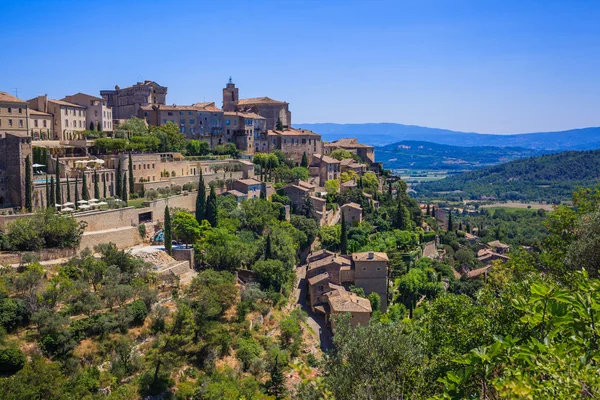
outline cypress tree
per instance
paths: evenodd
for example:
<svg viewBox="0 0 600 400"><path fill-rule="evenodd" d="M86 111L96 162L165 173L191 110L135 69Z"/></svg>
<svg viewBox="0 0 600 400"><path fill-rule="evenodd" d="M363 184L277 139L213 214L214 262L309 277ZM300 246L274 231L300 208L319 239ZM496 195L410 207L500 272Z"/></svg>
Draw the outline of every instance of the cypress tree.
<svg viewBox="0 0 600 400"><path fill-rule="evenodd" d="M94 125L93 121L90 121L89 129L90 131L94 131L95 129L94 130Z"/></svg>
<svg viewBox="0 0 600 400"><path fill-rule="evenodd" d="M56 192L55 190L56 195L55 200L55 204L62 204L62 194L60 182L60 165L58 156L57 155L56 162Z"/></svg>
<svg viewBox="0 0 600 400"><path fill-rule="evenodd" d="M50 201L49 205L50 207L54 207L56 203L55 190L54 178L55 177L51 176L50 185Z"/></svg>
<svg viewBox="0 0 600 400"><path fill-rule="evenodd" d="M46 175L45 183L46 201L46 207L49 207L50 205L50 192L48 178Z"/></svg>
<svg viewBox="0 0 600 400"><path fill-rule="evenodd" d="M348 240L347 235L347 227L346 223L344 210L342 210L341 215L341 225L340 246L340 251L342 255L346 255L347 253Z"/></svg>
<svg viewBox="0 0 600 400"><path fill-rule="evenodd" d="M94 198L98 199L100 198L100 194L98 178L97 170L94 170Z"/></svg>
<svg viewBox="0 0 600 400"><path fill-rule="evenodd" d="M133 172L133 166L131 152L129 154L128 164L129 180L129 193L133 195L134 189L134 184L135 180Z"/></svg>
<svg viewBox="0 0 600 400"><path fill-rule="evenodd" d="M205 219L206 209L206 189L203 178L202 172L201 170L199 176L198 189L196 203L196 209L195 214L196 220L200 223Z"/></svg>
<svg viewBox="0 0 600 400"><path fill-rule="evenodd" d="M79 195L78 180L78 176L76 176L75 185L75 198L74 196L75 209L77 209L79 205L80 196Z"/></svg>
<svg viewBox="0 0 600 400"><path fill-rule="evenodd" d="M302 158L301 163L301 167L308 168L308 160L306 152L304 152Z"/></svg>
<svg viewBox="0 0 600 400"><path fill-rule="evenodd" d="M216 193L214 187L215 186L211 186L209 196L206 205L206 218L212 227L216 227L218 223L217 204L216 197Z"/></svg>
<svg viewBox="0 0 600 400"><path fill-rule="evenodd" d="M426 213L427 216L430 216L431 214L430 206L431 205L427 204Z"/></svg>
<svg viewBox="0 0 600 400"><path fill-rule="evenodd" d="M452 231L453 229L452 213L452 209L451 211L450 209L448 217L448 222L447 231Z"/></svg>
<svg viewBox="0 0 600 400"><path fill-rule="evenodd" d="M25 208L27 212L31 212L33 210L32 193L33 186L32 183L32 166L30 156L28 155L25 160Z"/></svg>
<svg viewBox="0 0 600 400"><path fill-rule="evenodd" d="M125 202L126 206L128 201L127 180L126 178L127 178L126 174L124 174L122 182L123 187L122 188L121 192L122 196L122 200Z"/></svg>
<svg viewBox="0 0 600 400"><path fill-rule="evenodd" d="M87 180L86 175L84 172L82 179L82 196L83 200L89 200L89 193L87 185Z"/></svg>
<svg viewBox="0 0 600 400"><path fill-rule="evenodd" d="M167 205L164 212L164 228L163 232L165 249L170 256L172 253L172 231L170 211Z"/></svg>
<svg viewBox="0 0 600 400"><path fill-rule="evenodd" d="M393 193L392 195L392 183L390 182L388 186L388 193L389 197L392 197Z"/></svg>
<svg viewBox="0 0 600 400"><path fill-rule="evenodd" d="M461 231L463 230L462 221L459 221L459 223L458 230Z"/></svg>
<svg viewBox="0 0 600 400"><path fill-rule="evenodd" d="M122 180L121 165L121 159L119 159L115 177L116 180L115 185L115 196L119 198L121 198L121 193L122 185L121 178Z"/></svg>
<svg viewBox="0 0 600 400"><path fill-rule="evenodd" d="M274 396L277 400L285 398L286 394L285 379L283 372L282 364L280 366L277 356L274 364L270 372L270 379L266 382L267 390L268 394Z"/></svg>
<svg viewBox="0 0 600 400"><path fill-rule="evenodd" d="M107 199L107 189L106 180L106 176L104 176L103 181L103 198Z"/></svg>
<svg viewBox="0 0 600 400"><path fill-rule="evenodd" d="M408 230L410 226L410 213L406 206L400 201L398 201L398 204L395 217L394 224L394 228L401 230Z"/></svg>
<svg viewBox="0 0 600 400"><path fill-rule="evenodd" d="M266 192L266 184L265 187L261 187L261 189L259 197L260 199L265 200L267 199Z"/></svg>
<svg viewBox="0 0 600 400"><path fill-rule="evenodd" d="M67 188L66 187L67 202L71 202L71 192L69 178L67 174L66 180Z"/></svg>
<svg viewBox="0 0 600 400"><path fill-rule="evenodd" d="M431 215L434 219L436 215L435 209L435 206L432 206Z"/></svg>
<svg viewBox="0 0 600 400"><path fill-rule="evenodd" d="M285 130L284 129L284 127L280 118L278 117L276 124L276 130L281 131Z"/></svg>
<svg viewBox="0 0 600 400"><path fill-rule="evenodd" d="M271 236L269 233L266 238L265 248L264 255L265 260L267 260L272 258L272 249Z"/></svg>

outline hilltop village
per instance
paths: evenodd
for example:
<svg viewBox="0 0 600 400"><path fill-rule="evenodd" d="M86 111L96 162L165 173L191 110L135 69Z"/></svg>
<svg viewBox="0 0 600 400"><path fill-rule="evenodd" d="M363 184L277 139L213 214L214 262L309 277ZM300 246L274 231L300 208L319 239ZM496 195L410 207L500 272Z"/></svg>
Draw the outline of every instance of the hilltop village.
<svg viewBox="0 0 600 400"><path fill-rule="evenodd" d="M473 296L488 281L488 274L510 261L510 245L491 239L484 226L470 226L467 212L419 202L409 196L407 184L377 163L374 148L349 137L326 143L318 133L293 127L289 103L266 97L242 99L231 78L223 90L221 107L210 101L186 105L167 104L167 88L151 80L99 92L99 96L77 93L56 101L43 95L25 101L0 91L0 265L0 324L9 337L0 347L0 370L16 385L31 368L37 373L54 373L57 382L72 382L56 390L76 397L129 398L171 394L179 398L303 399L329 390L312 380L336 360L324 357L324 351L344 348L344 341L351 340L348 329L408 321L421 317L427 304L445 293ZM91 379L90 387L75 386L76 379ZM210 395L225 388L233 391L231 396ZM61 365L61 370L41 372L49 365ZM70 367L71 379L62 375ZM350 391L337 383L333 387Z"/></svg>

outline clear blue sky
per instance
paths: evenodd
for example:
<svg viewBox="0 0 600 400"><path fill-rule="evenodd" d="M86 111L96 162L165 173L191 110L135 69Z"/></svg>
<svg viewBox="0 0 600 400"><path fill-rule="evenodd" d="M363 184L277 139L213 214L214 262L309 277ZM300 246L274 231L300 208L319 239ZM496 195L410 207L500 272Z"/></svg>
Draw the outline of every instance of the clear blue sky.
<svg viewBox="0 0 600 400"><path fill-rule="evenodd" d="M600 1L376 1L188 1L1 1L0 6L0 90L11 92L18 88L19 97L26 99L45 93L56 99L80 91L98 95L99 90L128 85L147 78L169 87L168 103L187 104L202 100L221 102L221 90L231 74L243 97L267 96L290 102L294 122L392 122L488 133L510 133L564 129L600 125Z"/></svg>

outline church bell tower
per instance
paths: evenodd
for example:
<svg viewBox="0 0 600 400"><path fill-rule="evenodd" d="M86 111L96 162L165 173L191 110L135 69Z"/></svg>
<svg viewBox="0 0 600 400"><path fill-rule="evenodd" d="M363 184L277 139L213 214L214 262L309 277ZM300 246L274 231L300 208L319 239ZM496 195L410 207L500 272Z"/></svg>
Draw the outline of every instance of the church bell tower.
<svg viewBox="0 0 600 400"><path fill-rule="evenodd" d="M230 112L236 110L238 104L239 96L238 88L236 88L234 83L232 82L232 78L230 77L228 82L223 90L223 102L222 107L223 111Z"/></svg>

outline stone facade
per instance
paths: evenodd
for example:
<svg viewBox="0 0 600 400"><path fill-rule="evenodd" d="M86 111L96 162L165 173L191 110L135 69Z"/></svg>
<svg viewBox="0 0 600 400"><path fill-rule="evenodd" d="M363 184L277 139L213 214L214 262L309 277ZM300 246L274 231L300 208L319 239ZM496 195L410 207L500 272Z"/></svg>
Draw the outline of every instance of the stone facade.
<svg viewBox="0 0 600 400"><path fill-rule="evenodd" d="M340 148L347 150L356 154L366 163L370 166L375 162L374 146L360 144L356 138L343 138L336 141L331 142L324 145L324 154L329 154L336 149Z"/></svg>
<svg viewBox="0 0 600 400"><path fill-rule="evenodd" d="M341 209L344 213L344 217L347 225L351 227L352 226L356 226L362 222L362 209L359 204L355 203L347 203L342 206Z"/></svg>
<svg viewBox="0 0 600 400"><path fill-rule="evenodd" d="M87 129L86 125L87 119L86 107L76 104L60 100L56 100L48 99L47 95L42 95L27 101L31 109L52 115L52 127L51 131L52 135L49 139L58 140L73 140L78 138L78 133Z"/></svg>
<svg viewBox="0 0 600 400"><path fill-rule="evenodd" d="M340 179L341 168L340 167L340 161L331 157L325 155L317 154L313 154L311 166L318 167L319 185L324 186L326 181L331 180L336 180Z"/></svg>
<svg viewBox="0 0 600 400"><path fill-rule="evenodd" d="M86 94L80 92L74 95L67 96L62 100L85 107L87 108L86 117L86 129L109 132L113 132L113 123L112 108L107 105L107 100Z"/></svg>
<svg viewBox="0 0 600 400"><path fill-rule="evenodd" d="M387 309L387 273L388 257L386 253L376 252L364 252L362 253L353 253L352 258L355 271L355 285L364 289L367 295L373 292L378 293L381 298L381 309L384 313Z"/></svg>
<svg viewBox="0 0 600 400"><path fill-rule="evenodd" d="M25 160L28 155L32 161L32 152L31 139L26 132L5 132L0 135L0 207L10 207L23 208L25 205Z"/></svg>
<svg viewBox="0 0 600 400"><path fill-rule="evenodd" d="M136 85L129 86L122 89L117 85L114 90L101 90L100 94L103 99L106 100L107 106L111 107L113 111L113 119L118 120L125 120L137 116L140 107L151 105L165 105L168 88L160 85L153 81L147 80L143 82L137 82Z"/></svg>
<svg viewBox="0 0 600 400"><path fill-rule="evenodd" d="M33 140L46 140L50 139L54 137L53 129L52 116L51 114L31 109L28 110L29 120L29 129Z"/></svg>
<svg viewBox="0 0 600 400"><path fill-rule="evenodd" d="M5 92L0 92L0 136L7 132L14 133L28 133L28 103L22 100Z"/></svg>
<svg viewBox="0 0 600 400"><path fill-rule="evenodd" d="M231 80L231 77L223 91L223 110L227 112L232 112L236 111L256 113L266 119L266 130L277 129L277 121L279 120L286 129L292 126L291 113L289 110L289 103L272 99L268 97L263 97L243 99L239 99L239 90Z"/></svg>

